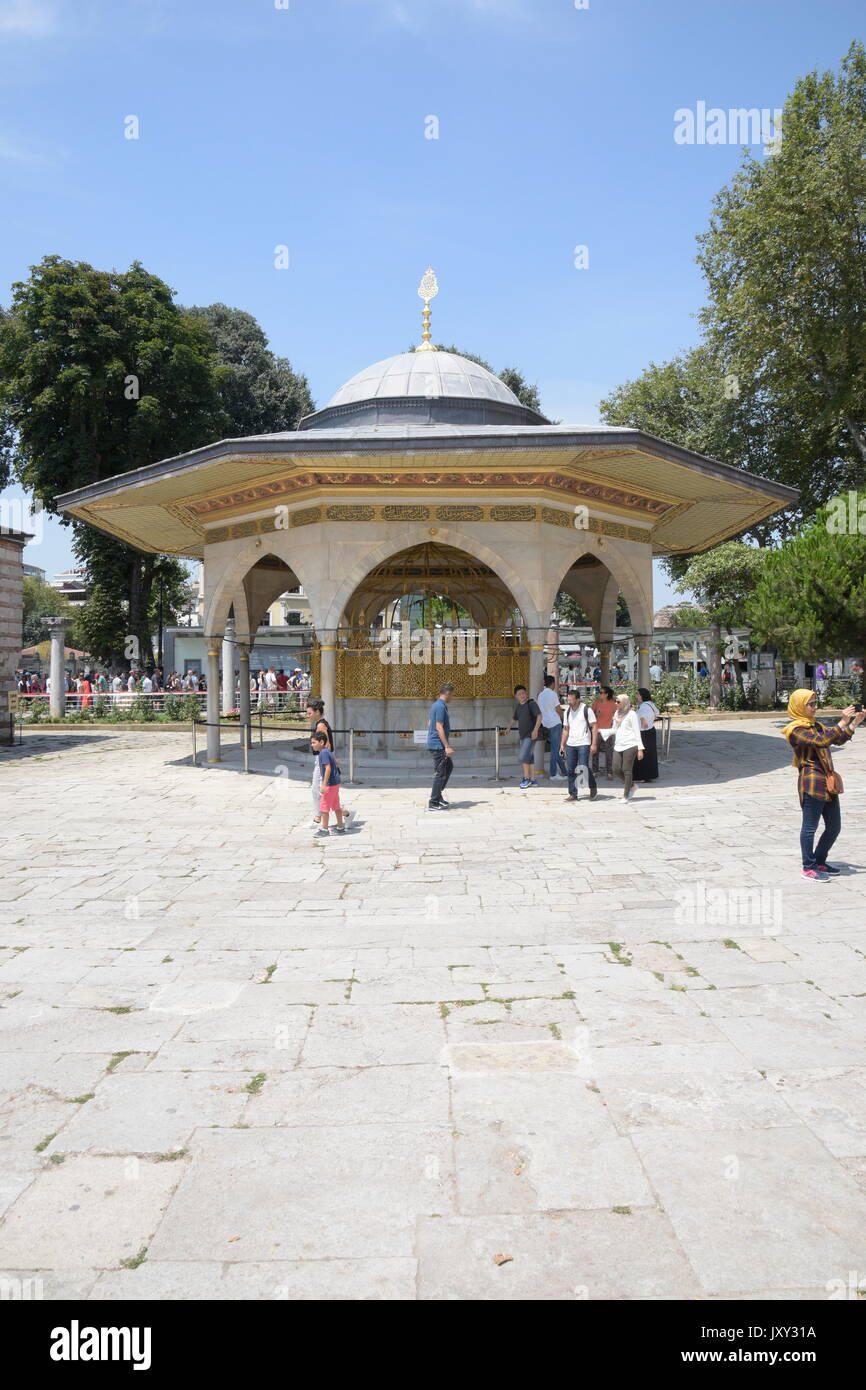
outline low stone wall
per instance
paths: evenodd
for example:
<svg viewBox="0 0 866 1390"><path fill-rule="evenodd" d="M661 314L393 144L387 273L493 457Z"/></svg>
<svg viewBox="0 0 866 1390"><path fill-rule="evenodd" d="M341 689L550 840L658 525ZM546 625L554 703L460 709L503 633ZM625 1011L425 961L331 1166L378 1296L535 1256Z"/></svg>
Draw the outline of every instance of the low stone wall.
<svg viewBox="0 0 866 1390"><path fill-rule="evenodd" d="M386 749L398 757L404 745L407 753L416 746L411 736L404 739L395 736L396 732L426 731L431 701L424 699L337 699L332 725L342 730L368 731L362 745L370 751L379 752ZM514 704L513 700L491 699L463 699L453 698L449 707L455 749L494 749L494 725L505 726L511 720ZM372 732L386 729L387 734Z"/></svg>

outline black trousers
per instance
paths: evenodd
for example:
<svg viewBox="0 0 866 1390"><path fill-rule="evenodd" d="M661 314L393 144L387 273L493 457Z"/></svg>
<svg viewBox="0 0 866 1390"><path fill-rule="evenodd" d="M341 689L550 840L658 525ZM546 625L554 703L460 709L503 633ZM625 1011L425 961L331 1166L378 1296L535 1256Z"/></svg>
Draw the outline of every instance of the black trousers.
<svg viewBox="0 0 866 1390"><path fill-rule="evenodd" d="M428 750L434 761L434 778L430 798L431 805L439 801L450 778L453 768L453 760L445 754L444 748Z"/></svg>

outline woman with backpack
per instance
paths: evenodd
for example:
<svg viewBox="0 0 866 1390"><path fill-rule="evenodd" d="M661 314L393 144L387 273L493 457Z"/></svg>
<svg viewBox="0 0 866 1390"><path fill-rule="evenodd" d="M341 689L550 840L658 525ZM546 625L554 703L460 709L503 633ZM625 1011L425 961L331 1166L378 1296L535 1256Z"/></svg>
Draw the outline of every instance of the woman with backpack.
<svg viewBox="0 0 866 1390"><path fill-rule="evenodd" d="M850 741L856 727L866 718L866 712L851 705L843 710L841 720L832 728L824 726L816 719L817 697L811 690L795 690L788 700L788 710L791 720L781 731L793 751L792 764L798 768L798 793L802 811L800 838L803 877L814 882L824 882L840 873L840 868L827 864L827 857L841 830L840 796L843 790L842 778L834 771L830 747ZM814 837L822 819L825 826L818 845L814 847Z"/></svg>

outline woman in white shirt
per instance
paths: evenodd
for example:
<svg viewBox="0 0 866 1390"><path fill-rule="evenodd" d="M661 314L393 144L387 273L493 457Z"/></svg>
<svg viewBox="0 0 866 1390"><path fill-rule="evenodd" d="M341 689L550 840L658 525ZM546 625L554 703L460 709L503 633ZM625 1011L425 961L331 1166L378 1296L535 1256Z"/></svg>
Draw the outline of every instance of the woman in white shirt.
<svg viewBox="0 0 866 1390"><path fill-rule="evenodd" d="M613 762L613 773L623 781L624 787L622 801L629 801L634 791L633 780L633 771L635 759L642 760L644 755L642 735L637 713L632 709L628 696L622 694L617 697L617 710L612 721L614 743Z"/></svg>
<svg viewBox="0 0 866 1390"><path fill-rule="evenodd" d="M650 691L645 688L639 688L638 692L641 702L637 710L637 714L641 730L644 752L644 757L639 766L634 769L634 781L650 782L658 779L659 773L655 722L659 715L659 711L651 698Z"/></svg>

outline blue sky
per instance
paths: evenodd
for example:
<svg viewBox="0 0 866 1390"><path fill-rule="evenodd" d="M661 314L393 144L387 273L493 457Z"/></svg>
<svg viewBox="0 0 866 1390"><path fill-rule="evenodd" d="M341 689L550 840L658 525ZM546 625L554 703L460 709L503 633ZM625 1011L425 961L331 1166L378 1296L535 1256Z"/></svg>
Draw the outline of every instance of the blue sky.
<svg viewBox="0 0 866 1390"><path fill-rule="evenodd" d="M226 302L254 313L277 350L307 374L319 405L364 364L404 349L420 335L417 284L428 263L437 271L442 292L434 304L434 336L537 380L547 414L579 424L597 421L597 400L615 385L694 343L704 287L694 261L695 235L705 228L713 196L740 163L739 145L680 145L673 139L675 110L697 106L779 108L798 75L835 65L864 27L860 0L725 0L594 0L579 10L573 0L0 0L0 169L5 191L0 270L0 301L44 254L55 253L107 268L140 260L174 288L183 304ZM24 558L52 572L69 564L68 533L51 521ZM274 268L275 246L289 249L289 269ZM139 118L139 139L123 138L128 115ZM575 246L588 247L589 268L575 269ZM659 581L656 605L670 599Z"/></svg>

